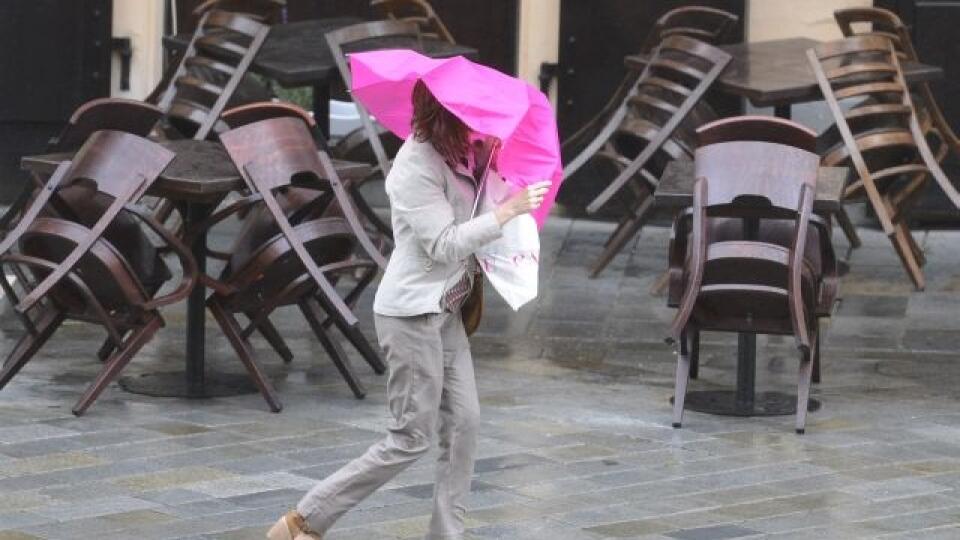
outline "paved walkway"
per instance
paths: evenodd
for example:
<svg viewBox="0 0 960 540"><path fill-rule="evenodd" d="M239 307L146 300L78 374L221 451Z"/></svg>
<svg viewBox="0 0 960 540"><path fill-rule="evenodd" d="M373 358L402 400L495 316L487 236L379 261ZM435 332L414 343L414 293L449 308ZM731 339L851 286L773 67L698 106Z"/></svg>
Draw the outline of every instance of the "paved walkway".
<svg viewBox="0 0 960 540"><path fill-rule="evenodd" d="M468 524L470 539L553 540L620 538L644 539L825 538L960 539L960 303L959 234L934 232L922 238L929 256L927 293L913 293L889 245L878 232L863 230L866 246L852 254L853 272L843 281L844 301L826 332L823 381L813 393L825 405L808 420L807 436L794 436L791 418L731 418L688 413L683 430L669 428L674 355L661 339L672 314L648 289L663 267L668 230L648 228L632 254L621 255L599 280L587 280L585 268L610 228L609 224L553 219L544 241L544 291L538 303L512 315L499 300L489 297L487 319L474 344L484 421ZM355 364L371 392L365 401L355 401L299 318L291 312L280 325L297 354L293 364L285 365L258 341L262 361L276 382L287 409L272 416L258 395L204 401L146 398L111 387L84 418L74 419L68 410L99 367L94 356L102 335L79 325L68 325L0 395L0 539L262 539L265 528L317 479L324 477L378 438L386 422L384 382L357 359ZM429 516L433 457L427 457L343 519L330 540L387 540L422 536ZM170 309L167 327L128 368L128 373L166 371L182 367L183 310ZM790 391L796 384L796 356L785 339L760 339L757 388ZM729 335L705 334L700 377L692 389L731 387L734 379L734 341ZM208 332L208 353L219 370L242 371L224 338L213 329ZM0 317L4 355L18 335L18 323L8 314ZM361 311L366 331L371 331L368 296Z"/></svg>

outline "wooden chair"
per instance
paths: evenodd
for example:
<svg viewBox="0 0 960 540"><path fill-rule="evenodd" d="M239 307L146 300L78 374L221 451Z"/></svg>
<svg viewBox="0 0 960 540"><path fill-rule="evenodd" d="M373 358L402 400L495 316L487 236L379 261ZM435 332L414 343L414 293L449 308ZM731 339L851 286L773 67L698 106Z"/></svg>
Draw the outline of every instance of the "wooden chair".
<svg viewBox="0 0 960 540"><path fill-rule="evenodd" d="M640 54L651 54L665 38L676 35L681 35L713 45L728 43L730 35L740 18L736 15L719 9L700 6L688 6L670 10L658 19L639 49ZM626 96L636 84L642 71L630 70L615 91L610 99L599 112L582 126L572 135L562 142L562 150L566 154L576 151L585 143L592 139L616 110ZM709 107L704 100L697 107Z"/></svg>
<svg viewBox="0 0 960 540"><path fill-rule="evenodd" d="M872 35L888 38L893 45L899 60L919 62L919 57L913 45L909 29L895 13L881 8L866 7L836 10L833 15L845 37ZM960 140L947 121L933 95L929 83L921 82L910 85L922 131L937 143L934 153L938 162L942 163L948 152L952 152L954 156L960 158Z"/></svg>
<svg viewBox="0 0 960 540"><path fill-rule="evenodd" d="M221 118L232 129L275 118L294 118L303 122L310 132L320 142L321 152L325 152L326 146L323 137L316 132L316 123L311 115L295 105L275 102L265 102L245 105L225 112ZM272 215L266 207L259 205L249 213L238 211L237 215L243 218L243 223L237 237L237 243L231 253L213 253L215 257L228 262L237 250L249 253L269 239L281 232ZM303 209L310 209L311 215L318 217L344 217L339 202L336 198L328 203L317 206L317 198L325 194L315 186L310 188L290 186L276 195L278 204L288 219L303 220ZM356 285L346 296L348 305L352 308L355 302L377 274L380 263L358 271ZM286 363L293 360L292 352L267 318L261 332ZM356 184L352 182L341 182L344 190L352 196L352 202L363 215L362 198L354 192ZM387 247L385 243L376 246L378 253L382 253ZM328 318L323 327L328 328L333 322ZM363 257L366 253L361 248L356 255Z"/></svg>
<svg viewBox="0 0 960 540"><path fill-rule="evenodd" d="M197 266L188 249L172 234L155 220L149 211L135 204L174 157L171 152L143 138L116 131L99 131L90 136L71 162L62 163L40 191L18 224L0 243L0 266L19 269L17 283L8 281L6 271L0 273L0 284L14 306L14 311L27 330L6 360L0 373L0 388L6 385L52 335L64 320L70 319L98 324L104 327L115 350L109 355L101 372L73 408L74 415L81 415L163 324L158 308L181 300L187 296L196 278ZM183 268L183 278L171 293L158 297L142 283L139 265L124 254L122 244L111 239L109 227L122 217L137 220L162 239L178 257ZM79 219L72 220L48 214L48 205L56 195L69 200L65 193L72 190L87 194L85 201L92 211L79 213ZM73 208L84 210L78 198Z"/></svg>
<svg viewBox="0 0 960 540"><path fill-rule="evenodd" d="M370 6L378 11L381 16L395 20L410 21L414 22L418 25L423 36L429 37L446 41L453 44L457 43L444 23L437 15L431 4L425 0L371 0Z"/></svg>
<svg viewBox="0 0 960 540"><path fill-rule="evenodd" d="M385 20L353 25L327 33L326 38L347 89L351 86L351 76L346 54L355 51L389 47L390 38L413 39L422 44L418 23L411 21ZM333 155L342 159L357 161L367 147L372 151L376 167L372 176L387 177L393 160L388 156L387 146L390 146L390 155L394 155L401 141L384 128L374 123L369 114L360 102L354 101L359 113L362 124L361 128L346 136L332 150ZM390 226L373 213L367 216L384 235L393 238ZM378 47L370 48L371 40L379 40Z"/></svg>
<svg viewBox="0 0 960 540"><path fill-rule="evenodd" d="M889 238L915 287L921 291L925 284L923 273L924 254L909 230L908 221L910 207L929 177L933 178L954 205L960 208L960 195L943 172L928 145L918 119L894 48L890 40L882 36L861 36L823 44L808 51L808 57L841 138L841 142L823 151L825 165L852 165L858 177L847 186L844 195L849 200L867 200L875 212L884 232ZM846 111L840 103L852 105Z"/></svg>
<svg viewBox="0 0 960 540"><path fill-rule="evenodd" d="M197 228L208 228L245 207L261 204L273 219L273 229L256 228L256 240L244 239L232 250L233 255L219 278L203 277L214 292L206 303L240 358L244 361L273 411L280 411L281 405L271 385L258 366L248 338L277 307L296 304L358 399L365 395L365 389L352 370L348 357L323 323L328 318L360 352L376 373L383 373L386 367L356 325L357 321L349 306L356 298L349 294L342 298L334 287L339 275L361 269L374 269L368 280L386 263L366 234L326 153L317 151L309 131L301 120L294 118L275 118L254 123L220 134L223 144L248 183L253 194L214 214ZM319 196L306 197L307 205L292 212L279 202L293 188L312 188L321 192ZM241 312L250 319L249 325L242 328L235 316ZM335 201L342 216L328 214ZM358 250L363 250L364 257L356 256Z"/></svg>
<svg viewBox="0 0 960 540"><path fill-rule="evenodd" d="M240 14L214 9L204 13L190 42L177 67L164 90L155 96L157 104L165 113L171 129L166 130L167 135L173 137L182 136L202 140L214 133L226 129L218 120L266 38L270 27L255 20Z"/></svg>
<svg viewBox="0 0 960 540"><path fill-rule="evenodd" d="M829 223L812 215L820 157L810 150L815 144L815 134L788 121L771 119L768 124L749 117L706 126L699 132L703 144L695 152L696 183L692 210L678 217L672 234L669 257L674 286L682 292L679 301L671 301L678 309L667 342L679 342L673 426L681 427L685 393L692 365L691 352L699 349L698 337L701 330L747 333L787 334L795 337L801 360L796 423L797 433L804 433L810 385L819 345L818 318L829 293L824 279L836 280L836 268L830 238Z"/></svg>
<svg viewBox="0 0 960 540"><path fill-rule="evenodd" d="M698 114L693 114L697 104L731 59L729 55L711 46L687 37L675 36L665 39L655 51L636 84L594 139L564 167L564 176L568 178L591 159L599 159L612 165L613 177L587 207L588 213L596 213L616 196L616 203L622 206L623 215L617 227L606 242L604 250L591 269L591 277L596 277L645 224L652 208L654 190L662 168L669 159L688 159L694 147L692 130L702 123L716 118L702 109ZM624 193L624 188L629 188L631 193Z"/></svg>

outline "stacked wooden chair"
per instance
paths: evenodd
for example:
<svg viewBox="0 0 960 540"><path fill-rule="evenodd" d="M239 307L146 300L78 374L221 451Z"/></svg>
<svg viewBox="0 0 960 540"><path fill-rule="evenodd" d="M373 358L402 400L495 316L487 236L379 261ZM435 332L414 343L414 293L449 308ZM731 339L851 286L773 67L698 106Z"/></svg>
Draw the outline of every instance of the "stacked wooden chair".
<svg viewBox="0 0 960 540"><path fill-rule="evenodd" d="M678 309L667 341L679 344L674 406L674 427L681 427L687 382L699 348L699 334L701 330L793 335L800 354L796 431L804 433L810 386L819 349L818 318L829 314L836 299L836 259L831 245L829 221L812 214L819 164L814 133L794 123L777 118L747 117L717 121L698 130L700 144L695 153L695 183L692 210L678 216L673 229L669 251L671 282L670 304Z"/></svg>
<svg viewBox="0 0 960 540"><path fill-rule="evenodd" d="M955 207L960 208L960 195L942 170L929 146L906 84L893 43L886 36L868 35L822 44L808 52L808 57L835 123L834 130L839 136L839 141L821 138L821 150L825 166L850 166L856 173L845 190L845 200L869 202L915 287L920 291L926 286L922 269L926 257L909 229L909 211L929 178L933 178Z"/></svg>
<svg viewBox="0 0 960 540"><path fill-rule="evenodd" d="M64 161L38 192L16 225L0 243L0 282L26 332L2 366L0 388L7 384L67 319L99 324L107 331L110 352L99 375L72 409L80 416L163 324L158 308L185 299L196 280L197 266L189 250L145 209L135 204L174 157L169 151L141 137L117 131L99 131L91 134L72 161ZM179 258L184 274L179 284L168 295L156 296L159 286L149 280L167 281L171 275L161 259L156 258L145 232L130 226L133 222L149 229ZM16 281L8 280L8 275L17 276Z"/></svg>
<svg viewBox="0 0 960 540"><path fill-rule="evenodd" d="M650 55L665 38L672 36L686 36L713 45L717 45L727 43L739 19L737 15L714 8L699 6L687 6L670 10L658 19L637 52L643 55ZM602 109L562 143L563 154L568 155L578 150L595 136L621 104L623 100L635 85L643 71L630 69L609 100ZM708 107L704 101L698 107Z"/></svg>
<svg viewBox="0 0 960 540"><path fill-rule="evenodd" d="M368 161L371 157L375 166L370 178L385 178L390 170L393 157L403 141L375 122L360 102L354 101L361 119L362 126L336 143L330 152L336 157L352 161ZM418 22L403 20L384 20L353 25L327 33L326 38L343 81L347 88L351 87L352 78L347 59L347 53L359 50L370 50L363 47L365 43L376 38L382 43L391 39L410 40L420 43L422 38ZM374 212L369 207L360 195L358 183L354 193L366 216L385 237L392 238L392 228Z"/></svg>
<svg viewBox="0 0 960 540"><path fill-rule="evenodd" d="M888 38L891 42L900 61L921 61L912 42L909 29L895 13L881 8L866 7L836 10L834 16L845 37L872 35ZM927 138L935 144L933 150L938 162L942 163L947 154L952 152L954 156L960 158L960 140L947 121L935 99L928 82L919 82L911 85L911 89L921 128Z"/></svg>
<svg viewBox="0 0 960 540"><path fill-rule="evenodd" d="M396 20L416 22L419 26L423 36L446 41L452 44L456 42L449 30L436 13L431 4L425 0L372 0L370 3L371 7L377 10L381 16Z"/></svg>
<svg viewBox="0 0 960 540"><path fill-rule="evenodd" d="M608 204L615 204L621 216L618 226L607 240L603 252L591 268L591 277L596 277L638 232L650 216L655 187L665 164L671 159L689 159L695 147L693 133L696 127L717 118L714 113L700 101L730 60L730 56L717 48L685 36L667 37L654 51L642 74L618 107L592 141L564 166L564 176L568 178L588 162L599 160L608 165L609 175L598 183L595 197L587 208L588 213L595 213Z"/></svg>
<svg viewBox="0 0 960 540"><path fill-rule="evenodd" d="M217 9L212 9L203 13L191 41L176 67L147 100L157 104L167 117L164 135L168 138L190 138L202 140L226 128L218 119L228 105L268 34L269 26L245 15Z"/></svg>
<svg viewBox="0 0 960 540"><path fill-rule="evenodd" d="M272 410L279 411L282 407L270 382L262 372L248 339L277 308L296 304L336 366L358 399L365 395L365 389L354 373L347 355L328 331L334 325L360 353L377 373L384 373L385 366L359 329L350 305L359 293L342 296L334 286L340 276L360 270L370 279L385 263L382 256L365 232L347 193L339 181L332 163L325 152L318 152L311 134L301 118L281 116L244 125L221 134L221 140L246 181L252 194L215 213L195 230L208 228L245 208L260 204L264 210L247 215L258 224L239 237L225 268L219 277L203 276L204 282L214 291L206 304L238 355L248 368ZM250 321L244 328L236 318L237 313L245 315ZM261 217L268 214L272 221L264 226Z"/></svg>

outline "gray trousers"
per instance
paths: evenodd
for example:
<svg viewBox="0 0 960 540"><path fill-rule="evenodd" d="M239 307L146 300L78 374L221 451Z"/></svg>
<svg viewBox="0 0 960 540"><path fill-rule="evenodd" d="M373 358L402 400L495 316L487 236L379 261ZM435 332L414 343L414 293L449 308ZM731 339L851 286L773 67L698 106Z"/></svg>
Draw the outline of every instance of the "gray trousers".
<svg viewBox="0 0 960 540"><path fill-rule="evenodd" d="M462 502L469 491L476 451L479 409L473 365L468 342L459 313L444 312L410 317L391 317L376 315L375 320L378 338L389 366L388 399L392 418L386 438L372 445L365 453L319 483L299 502L297 509L314 531L322 534L342 515L428 452L439 422L439 444L441 451L437 466L433 500L434 506L427 540L462 539L465 508Z"/></svg>

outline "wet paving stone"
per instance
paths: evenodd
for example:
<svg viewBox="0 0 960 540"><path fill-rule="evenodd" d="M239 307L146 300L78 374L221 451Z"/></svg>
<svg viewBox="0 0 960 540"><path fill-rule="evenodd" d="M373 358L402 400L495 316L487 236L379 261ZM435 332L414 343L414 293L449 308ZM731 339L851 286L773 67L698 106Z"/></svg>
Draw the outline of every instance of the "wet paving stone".
<svg viewBox="0 0 960 540"><path fill-rule="evenodd" d="M534 540L788 538L956 539L960 519L960 317L960 251L952 249L960 233L932 231L924 241L933 247L926 293L912 292L883 234L863 228L864 247L852 254L853 271L840 282L845 301L824 326L823 381L813 391L824 407L809 416L806 436L794 435L791 417L738 418L689 413L681 431L670 426L676 354L662 339L674 312L649 290L663 268L669 231L652 226L597 279L588 279L586 267L612 225L558 218L544 228L540 298L515 314L488 289L487 318L472 342L482 411L479 452L472 492L467 500L467 539ZM265 370L274 379L286 407L281 415L270 414L257 394L199 401L152 398L125 393L113 384L85 417L74 418L68 410L101 366L94 356L103 336L83 325L68 325L0 394L0 539L120 539L255 540L315 482L347 463L380 437L388 419L384 377L374 375L356 354L353 365L369 391L366 400L355 400L295 310L284 310L275 320L295 353L294 362L286 365L257 337L253 342ZM326 538L333 540L394 540L420 538L425 533L432 503L435 450L343 518ZM164 311L168 324L126 369L129 374L182 370L184 315L182 305ZM757 372L758 390L796 391L797 358L789 338L761 338ZM733 388L736 367L735 336L705 332L697 388ZM216 371L243 372L222 334L212 329L207 336L208 359ZM0 345L11 349L21 330L6 311L0 317ZM359 299L360 328L372 338L372 288Z"/></svg>

